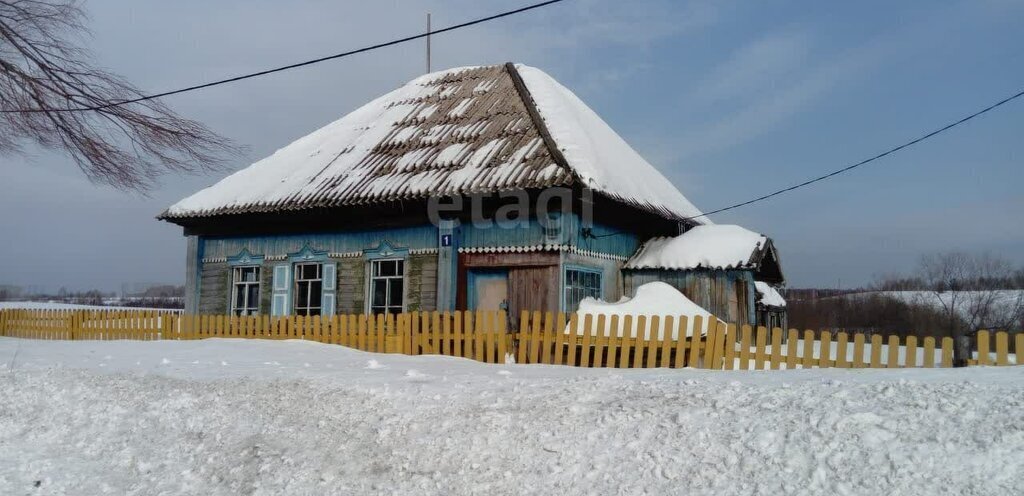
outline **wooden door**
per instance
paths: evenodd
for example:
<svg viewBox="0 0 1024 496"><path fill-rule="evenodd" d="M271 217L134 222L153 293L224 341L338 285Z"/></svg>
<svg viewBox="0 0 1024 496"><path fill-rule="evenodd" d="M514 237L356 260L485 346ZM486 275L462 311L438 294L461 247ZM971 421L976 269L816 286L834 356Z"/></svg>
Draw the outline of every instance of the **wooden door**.
<svg viewBox="0 0 1024 496"><path fill-rule="evenodd" d="M547 312L556 312L560 311L559 271L557 266L541 266L537 267L514 267L509 270L509 312L516 322L523 310Z"/></svg>

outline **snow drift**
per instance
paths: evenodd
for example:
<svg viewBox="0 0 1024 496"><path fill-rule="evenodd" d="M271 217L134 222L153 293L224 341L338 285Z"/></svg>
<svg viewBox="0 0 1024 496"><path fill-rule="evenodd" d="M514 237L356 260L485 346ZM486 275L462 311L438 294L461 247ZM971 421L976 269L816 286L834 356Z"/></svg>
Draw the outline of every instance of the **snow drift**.
<svg viewBox="0 0 1024 496"><path fill-rule="evenodd" d="M676 318L683 316L689 317L687 335L694 335L693 318L700 315L705 323L700 334L705 334L708 320L713 318L709 312L690 300L683 294L667 283L656 281L639 286L633 298L624 297L618 302L611 303L589 297L581 300L578 313L581 324L586 316L590 315L596 327L598 315L606 315L604 334L622 337L627 334L623 326L622 317L627 315L638 316L672 316ZM612 329L611 315L620 316L618 329ZM629 337L636 337L636 321L628 333ZM672 339L678 339L678 325L672 328ZM650 338L652 332L648 325L644 338ZM572 331L567 326L567 332Z"/></svg>

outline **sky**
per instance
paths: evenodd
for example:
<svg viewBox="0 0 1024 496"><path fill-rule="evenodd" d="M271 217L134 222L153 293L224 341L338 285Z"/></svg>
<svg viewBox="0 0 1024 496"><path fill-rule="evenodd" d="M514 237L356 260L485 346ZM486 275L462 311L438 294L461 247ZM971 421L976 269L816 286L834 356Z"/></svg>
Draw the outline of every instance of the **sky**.
<svg viewBox="0 0 1024 496"><path fill-rule="evenodd" d="M433 69L516 61L539 67L576 93L696 204L708 212L859 161L975 111L1024 89L1024 2L1018 0L803 2L569 0L548 8L433 37ZM1024 265L1024 101L1016 101L939 137L829 181L713 218L716 223L735 223L771 236L777 245L789 287L857 287L885 274L909 272L922 254L953 250L988 252ZM326 55L421 32L429 11L436 28L526 5L529 0L373 1L369 2L236 0L202 1L86 0L92 37L86 41L98 64L129 79L144 91L157 92ZM179 227L154 219L165 207L226 175L164 176L147 196L93 184L62 154L28 147L24 155L0 156L0 284L55 288L116 290L124 283L184 283L185 240ZM292 71L166 98L167 105L247 148L229 167L238 170L425 72L424 43L414 42Z"/></svg>

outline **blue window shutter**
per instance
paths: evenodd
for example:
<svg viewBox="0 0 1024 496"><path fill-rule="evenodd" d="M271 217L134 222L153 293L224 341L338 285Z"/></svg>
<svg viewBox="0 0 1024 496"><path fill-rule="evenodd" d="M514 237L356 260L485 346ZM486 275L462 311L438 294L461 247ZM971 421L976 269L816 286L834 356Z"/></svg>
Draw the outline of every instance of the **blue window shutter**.
<svg viewBox="0 0 1024 496"><path fill-rule="evenodd" d="M271 314L274 316L283 316L288 314L289 304L288 300L290 283L290 264L281 264L273 266L273 275L272 286L273 292L272 297Z"/></svg>
<svg viewBox="0 0 1024 496"><path fill-rule="evenodd" d="M337 275L336 268L336 263L326 262L322 264L322 292L321 315L331 315L335 314L336 300Z"/></svg>

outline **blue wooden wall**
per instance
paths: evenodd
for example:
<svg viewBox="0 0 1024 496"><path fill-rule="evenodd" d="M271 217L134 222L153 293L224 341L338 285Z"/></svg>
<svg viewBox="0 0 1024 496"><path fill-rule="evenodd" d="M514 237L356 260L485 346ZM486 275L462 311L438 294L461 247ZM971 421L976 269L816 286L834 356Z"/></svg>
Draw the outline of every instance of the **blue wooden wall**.
<svg viewBox="0 0 1024 496"><path fill-rule="evenodd" d="M435 227L430 225L379 230L356 231L332 233L285 234L281 235L214 237L203 237L203 255L208 258L229 257L237 255L243 248L254 254L267 255L282 255L298 252L307 244L315 249L332 253L342 253L355 252L375 248L385 240L398 247L413 249L433 248L437 246Z"/></svg>
<svg viewBox="0 0 1024 496"><path fill-rule="evenodd" d="M635 233L625 231L602 224L594 221L590 226L585 225L579 215L575 214L565 216L563 224L566 235L566 243L584 250L592 251L626 257L632 256L639 247L642 242ZM586 235L584 230L589 227L590 235Z"/></svg>
<svg viewBox="0 0 1024 496"><path fill-rule="evenodd" d="M330 253L353 253L376 248L385 241L398 249L428 249L439 248L439 230L435 225L426 224L396 228L331 232L262 235L258 236L202 236L196 240L196 245L189 255L196 265L192 269L201 270L201 259L233 258L245 249L252 255L281 256L296 253L308 246L315 250ZM453 231L452 247L471 248L516 246L565 245L588 251L620 257L630 257L642 242L635 233L624 232L599 223L585 225L576 213L564 214L552 214L556 229L547 229L535 219L504 226L494 223L490 225L475 225L471 222L464 222ZM621 295L622 281L618 273L622 259L595 258L590 260L584 255L573 255L563 259L565 264L575 263L600 268L604 274L606 289L604 297L615 300ZM439 280L438 288L447 288L453 303L456 289L453 276L447 284ZM448 272L454 274L455 260L445 262L452 266L449 270L439 270L439 279ZM200 288L195 287L196 297ZM565 289L559 288L561 295Z"/></svg>
<svg viewBox="0 0 1024 496"><path fill-rule="evenodd" d="M437 227L428 224L408 227L329 233L309 233L251 236L203 236L200 250L205 258L220 258L236 256L243 248L254 254L281 255L298 252L307 244L315 249L335 253L356 252L377 247L381 241L387 241L397 247L413 249L437 248ZM482 226L464 223L456 230L457 246L465 247L531 246L553 244L567 245L586 250L628 257L636 251L641 242L635 234L625 232L597 223L590 226L590 236L585 235L583 224L577 214L568 214L556 219L559 229L547 232L536 219L522 222L511 228L498 225Z"/></svg>

